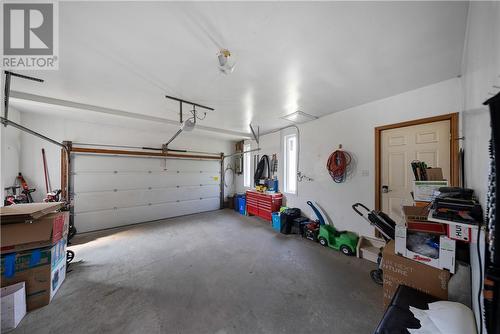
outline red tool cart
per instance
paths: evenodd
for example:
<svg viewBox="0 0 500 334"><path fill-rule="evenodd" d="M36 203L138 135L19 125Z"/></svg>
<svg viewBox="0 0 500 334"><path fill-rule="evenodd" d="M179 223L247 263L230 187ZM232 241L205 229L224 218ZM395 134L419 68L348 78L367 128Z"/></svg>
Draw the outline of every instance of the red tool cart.
<svg viewBox="0 0 500 334"><path fill-rule="evenodd" d="M273 194L262 193L255 191L250 190L246 192L246 206L248 215L255 215L260 217L268 221L272 221L272 213L279 211L282 204L283 195L279 193Z"/></svg>

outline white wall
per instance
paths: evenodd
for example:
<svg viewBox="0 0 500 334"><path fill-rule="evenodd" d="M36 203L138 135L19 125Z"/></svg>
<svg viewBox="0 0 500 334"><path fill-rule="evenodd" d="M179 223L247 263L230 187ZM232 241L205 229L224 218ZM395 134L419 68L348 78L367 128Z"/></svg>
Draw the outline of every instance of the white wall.
<svg viewBox="0 0 500 334"><path fill-rule="evenodd" d="M462 72L463 73L464 95L464 110L476 110L483 107L482 104L493 93L498 93L500 89L492 87L495 85L500 87L500 3L497 1L472 1L469 6L468 19L468 27L467 31Z"/></svg>
<svg viewBox="0 0 500 334"><path fill-rule="evenodd" d="M490 135L491 134L489 124L490 120L489 111L485 108L465 111L462 113L463 125L463 135L465 139L463 143L465 158L466 187L473 189L481 204L484 212L486 207L486 200L489 169L489 154L488 150ZM480 288L479 275L479 270L480 266L477 249L477 234L474 233L470 247L471 271L472 295L472 303L478 327L479 327L481 317L478 306L478 292ZM484 267L485 251L485 238L483 232L480 239L481 257L481 266Z"/></svg>
<svg viewBox="0 0 500 334"><path fill-rule="evenodd" d="M488 147L490 136L490 120L487 108L481 104L494 94L498 93L500 89L492 86L500 86L500 3L495 1L476 2L472 1L469 6L467 34L464 52L462 73L463 99L463 109L462 118L464 142L466 186L474 189L484 209L486 202L487 185L489 164ZM480 264L478 260L477 245L474 238L470 248L472 280L472 301L478 327L481 321L477 296L480 288L479 275ZM481 266L484 266L484 234L481 239Z"/></svg>
<svg viewBox="0 0 500 334"><path fill-rule="evenodd" d="M21 135L19 130L10 126L6 127L0 124L1 156L1 168L0 172L1 176L1 184L2 194L5 194L4 188L15 184L15 180L18 174L21 151ZM9 108L9 119L15 122L20 122L20 113L13 108ZM2 206L3 204L3 195L2 197Z"/></svg>
<svg viewBox="0 0 500 334"><path fill-rule="evenodd" d="M103 125L78 121L45 115L37 115L33 113L21 113L21 124L58 141L70 140L74 142L108 144L157 147L170 138L176 130L175 127L166 127L165 131L148 131L130 127ZM38 190L33 195L35 201L41 201L45 195L45 184L41 149L45 148L52 188L60 189L60 148L43 140L26 133L21 133L21 146L20 169L30 185ZM233 149L232 141L197 135L196 130L190 133L182 133L172 144L172 148L186 148L192 150L230 153ZM226 194L233 191L231 186L225 190Z"/></svg>
<svg viewBox="0 0 500 334"><path fill-rule="evenodd" d="M288 206L299 207L307 216L314 217L306 203L307 199L317 201L338 228L354 231L362 235L372 236L375 230L352 210L351 205L359 201L372 209L375 203L374 188L374 165L375 157L374 128L378 126L461 111L461 87L459 78L455 78L401 94L338 112L304 124L300 125L300 162L299 171L314 179L314 181L304 181L298 184L298 195L286 195ZM356 169L352 177L342 184L337 184L332 181L325 167L329 156L340 144L353 155L356 162ZM281 153L281 137L280 133L261 136L261 154ZM242 177L237 177L236 191L243 192ZM281 190L283 184L281 171L279 179ZM252 147L256 147L256 143L252 141Z"/></svg>
<svg viewBox="0 0 500 334"><path fill-rule="evenodd" d="M500 89L493 86L500 86L500 2L490 1L470 2L468 18L468 26L464 54L462 84L463 107L462 120L462 128L465 139L463 143L466 157L465 169L466 175L466 186L475 189L481 203L485 206L489 160L488 153L488 142L490 137L488 108L482 104L494 94L499 93Z"/></svg>

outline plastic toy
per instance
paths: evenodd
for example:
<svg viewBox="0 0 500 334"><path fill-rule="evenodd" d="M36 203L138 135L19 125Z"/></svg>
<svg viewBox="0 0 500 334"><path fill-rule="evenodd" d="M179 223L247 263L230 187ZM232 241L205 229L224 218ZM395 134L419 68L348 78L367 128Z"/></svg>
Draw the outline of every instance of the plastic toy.
<svg viewBox="0 0 500 334"><path fill-rule="evenodd" d="M318 238L319 243L323 246L332 248L340 251L344 254L350 256L355 254L358 241L359 237L355 233L348 231L339 231L333 226L327 223L324 217L326 216L316 202L307 201L307 204L312 208L316 215L318 219L320 225L320 229L319 233Z"/></svg>

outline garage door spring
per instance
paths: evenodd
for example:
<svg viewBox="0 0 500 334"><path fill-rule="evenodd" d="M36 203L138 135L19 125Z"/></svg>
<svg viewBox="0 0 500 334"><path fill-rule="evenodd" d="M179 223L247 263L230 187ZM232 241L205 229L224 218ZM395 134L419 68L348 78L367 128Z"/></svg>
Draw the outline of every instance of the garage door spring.
<svg viewBox="0 0 500 334"><path fill-rule="evenodd" d="M339 146L339 149L333 152L330 156L327 163L327 169L334 182L341 183L345 181L351 160L350 154L341 149L341 146Z"/></svg>

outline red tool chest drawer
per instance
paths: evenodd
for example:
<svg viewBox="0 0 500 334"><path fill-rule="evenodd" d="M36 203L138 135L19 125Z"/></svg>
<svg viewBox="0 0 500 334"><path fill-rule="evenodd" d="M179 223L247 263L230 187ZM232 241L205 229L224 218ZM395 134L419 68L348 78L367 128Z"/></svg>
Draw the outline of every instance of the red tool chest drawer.
<svg viewBox="0 0 500 334"><path fill-rule="evenodd" d="M269 194L261 193L254 191L246 191L246 197L247 213L250 215L255 215L260 217L271 222L272 218L272 212L278 212L282 204L283 194Z"/></svg>

